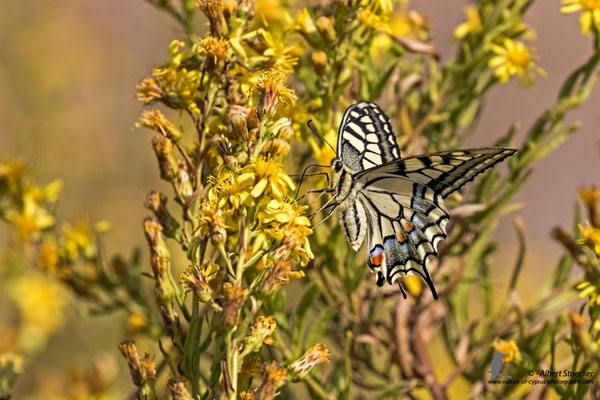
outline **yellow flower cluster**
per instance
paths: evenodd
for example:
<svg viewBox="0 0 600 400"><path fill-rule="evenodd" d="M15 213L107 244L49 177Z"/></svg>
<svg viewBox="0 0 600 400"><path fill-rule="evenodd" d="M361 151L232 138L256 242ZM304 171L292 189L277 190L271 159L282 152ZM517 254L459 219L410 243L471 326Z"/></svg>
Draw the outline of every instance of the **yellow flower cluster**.
<svg viewBox="0 0 600 400"><path fill-rule="evenodd" d="M516 42L506 37L503 41L502 46L494 44L489 45L490 50L496 55L489 60L489 66L495 69L494 74L501 83L505 83L514 75L518 75L520 84L524 86L530 86L533 82L534 74L537 72L540 76L545 76L545 71L535 65L536 56L533 48L527 46L522 42Z"/></svg>

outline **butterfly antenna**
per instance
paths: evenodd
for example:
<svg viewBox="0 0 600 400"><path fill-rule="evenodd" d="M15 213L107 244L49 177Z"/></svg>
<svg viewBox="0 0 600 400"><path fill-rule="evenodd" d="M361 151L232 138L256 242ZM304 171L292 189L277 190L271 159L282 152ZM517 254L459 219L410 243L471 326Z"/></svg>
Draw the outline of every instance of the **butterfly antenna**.
<svg viewBox="0 0 600 400"><path fill-rule="evenodd" d="M316 167L325 168L330 166L324 166L317 164L311 164L307 166L306 166L301 175L301 178L296 191L294 198L297 199L300 189L307 172L309 168L314 167ZM327 180L329 183L329 177L327 174Z"/></svg>
<svg viewBox="0 0 600 400"><path fill-rule="evenodd" d="M323 136L319 134L311 120L310 119L307 123L308 128L309 128L314 135L320 138L324 142L332 149L334 153L336 152L335 148L328 142L327 141Z"/></svg>

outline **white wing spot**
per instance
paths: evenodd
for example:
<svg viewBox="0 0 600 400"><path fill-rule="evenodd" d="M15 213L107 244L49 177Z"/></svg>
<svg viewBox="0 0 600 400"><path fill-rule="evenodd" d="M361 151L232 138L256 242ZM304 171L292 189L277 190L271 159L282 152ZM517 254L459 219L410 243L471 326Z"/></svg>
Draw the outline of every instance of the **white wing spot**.
<svg viewBox="0 0 600 400"><path fill-rule="evenodd" d="M392 135L388 135L387 139L389 143L390 142L393 146L395 143L395 137Z"/></svg>
<svg viewBox="0 0 600 400"><path fill-rule="evenodd" d="M375 153L379 153L380 150L378 145L376 144L370 143L366 145L367 150L368 150Z"/></svg>
<svg viewBox="0 0 600 400"><path fill-rule="evenodd" d="M375 132L375 128L373 124L367 124L365 127L368 131L373 132Z"/></svg>
<svg viewBox="0 0 600 400"><path fill-rule="evenodd" d="M362 153L364 150L365 146L364 142L353 136L349 136L348 141L359 153Z"/></svg>
<svg viewBox="0 0 600 400"><path fill-rule="evenodd" d="M364 132L362 128L360 126L353 122L351 122L347 124L347 127L350 127L356 134L364 136Z"/></svg>
<svg viewBox="0 0 600 400"><path fill-rule="evenodd" d="M379 114L379 118L381 122L382 121L384 123L386 123L386 121L385 117L381 114Z"/></svg>
<svg viewBox="0 0 600 400"><path fill-rule="evenodd" d="M350 114L351 116L355 118L359 117L359 113L355 111L351 111Z"/></svg>
<svg viewBox="0 0 600 400"><path fill-rule="evenodd" d="M362 163L364 169L368 169L372 167L376 166L376 164L372 162L367 159L363 158Z"/></svg>
<svg viewBox="0 0 600 400"><path fill-rule="evenodd" d="M377 143L379 142L378 137L376 134L367 134L366 139L369 142L373 143Z"/></svg>
<svg viewBox="0 0 600 400"><path fill-rule="evenodd" d="M375 164L375 165L382 164L382 159L380 155L375 153L368 153L365 157L366 160L371 162Z"/></svg>
<svg viewBox="0 0 600 400"><path fill-rule="evenodd" d="M396 148L393 148L392 151L392 155L397 158L399 157L399 156L398 152Z"/></svg>
<svg viewBox="0 0 600 400"><path fill-rule="evenodd" d="M384 123L383 128L386 133L391 133L391 131L388 125L389 124L385 124Z"/></svg>
<svg viewBox="0 0 600 400"><path fill-rule="evenodd" d="M367 123L372 123L373 121L371 117L367 115L368 116L364 116L360 118L360 122Z"/></svg>

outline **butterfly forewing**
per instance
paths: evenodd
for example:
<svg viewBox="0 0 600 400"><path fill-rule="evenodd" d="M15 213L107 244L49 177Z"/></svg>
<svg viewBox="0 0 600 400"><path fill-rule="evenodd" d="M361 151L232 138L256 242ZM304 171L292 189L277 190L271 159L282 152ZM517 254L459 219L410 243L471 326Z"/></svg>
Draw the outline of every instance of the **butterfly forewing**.
<svg viewBox="0 0 600 400"><path fill-rule="evenodd" d="M388 117L382 109L374 103L366 102L360 102L349 107L343 116L338 136L338 158L348 167L355 172L364 170L396 160L401 156L399 148Z"/></svg>
<svg viewBox="0 0 600 400"><path fill-rule="evenodd" d="M426 154L395 160L381 166L357 173L355 178L366 186L373 184L382 179L393 177L402 177L411 181L422 183L444 198L475 178L475 176L483 172L514 153L517 150L506 148L482 148ZM389 191L394 189L390 186Z"/></svg>

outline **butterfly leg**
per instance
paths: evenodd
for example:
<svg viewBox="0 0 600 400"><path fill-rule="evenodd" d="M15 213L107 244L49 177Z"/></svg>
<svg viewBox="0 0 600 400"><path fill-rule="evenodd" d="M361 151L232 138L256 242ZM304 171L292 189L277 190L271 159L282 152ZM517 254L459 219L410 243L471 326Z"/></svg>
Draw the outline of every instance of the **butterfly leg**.
<svg viewBox="0 0 600 400"><path fill-rule="evenodd" d="M327 208L334 206L336 206L340 203L331 203L335 198L336 197L331 197L324 205L312 214L309 218L309 220L311 220L320 212L326 209Z"/></svg>
<svg viewBox="0 0 600 400"><path fill-rule="evenodd" d="M333 203L328 206L329 207L334 207L325 218L324 218L315 225L312 229L314 229L325 221L331 217L339 203Z"/></svg>
<svg viewBox="0 0 600 400"><path fill-rule="evenodd" d="M296 200L298 201L302 200L305 197L310 194L317 193L323 194L326 193L333 193L336 191L333 189L325 188L327 189L323 189L311 190L305 193L299 198Z"/></svg>

